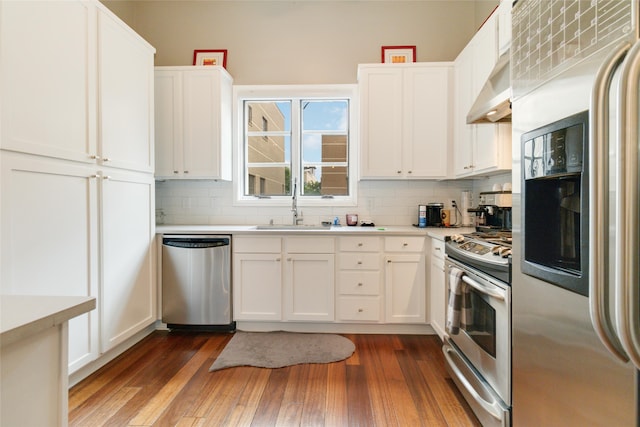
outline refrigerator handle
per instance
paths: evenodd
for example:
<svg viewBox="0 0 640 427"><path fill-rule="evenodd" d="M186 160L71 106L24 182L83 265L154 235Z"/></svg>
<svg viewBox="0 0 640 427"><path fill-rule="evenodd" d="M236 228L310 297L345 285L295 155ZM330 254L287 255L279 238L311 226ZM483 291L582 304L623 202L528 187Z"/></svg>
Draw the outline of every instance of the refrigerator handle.
<svg viewBox="0 0 640 427"><path fill-rule="evenodd" d="M601 341L609 351L622 361L627 362L628 357L615 332L609 307L608 272L605 266L608 264L608 211L609 201L608 192L609 176L608 172L609 142L608 114L609 108L609 93L614 72L622 61L630 46L629 41L620 44L609 54L597 73L591 95L589 137L589 219L589 285L589 301L591 320L594 328Z"/></svg>
<svg viewBox="0 0 640 427"><path fill-rule="evenodd" d="M618 97L619 109L617 152L617 171L616 204L617 216L616 220L617 254L615 277L616 289L616 311L618 332L624 348L635 366L640 368L640 294L639 253L640 249L639 222L639 185L638 160L639 114L640 42L637 42L630 50L621 73Z"/></svg>

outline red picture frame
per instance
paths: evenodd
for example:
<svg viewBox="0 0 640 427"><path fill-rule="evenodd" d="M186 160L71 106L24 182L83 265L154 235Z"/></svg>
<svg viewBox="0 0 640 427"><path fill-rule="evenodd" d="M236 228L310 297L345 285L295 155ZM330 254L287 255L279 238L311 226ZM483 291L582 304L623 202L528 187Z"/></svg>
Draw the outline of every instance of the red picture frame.
<svg viewBox="0 0 640 427"><path fill-rule="evenodd" d="M209 49L207 50L194 50L193 59L193 65L206 65L204 66L222 65L226 70L227 62L227 49Z"/></svg>
<svg viewBox="0 0 640 427"><path fill-rule="evenodd" d="M416 46L381 46L381 63L401 63L416 62Z"/></svg>

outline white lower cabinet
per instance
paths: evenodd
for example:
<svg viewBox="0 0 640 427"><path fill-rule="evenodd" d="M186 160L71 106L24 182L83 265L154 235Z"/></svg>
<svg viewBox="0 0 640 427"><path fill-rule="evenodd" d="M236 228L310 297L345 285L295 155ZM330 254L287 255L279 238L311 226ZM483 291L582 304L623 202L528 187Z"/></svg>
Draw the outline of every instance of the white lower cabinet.
<svg viewBox="0 0 640 427"><path fill-rule="evenodd" d="M385 319L387 323L422 323L426 321L425 262L424 247L425 237L385 237Z"/></svg>
<svg viewBox="0 0 640 427"><path fill-rule="evenodd" d="M334 297L335 277L334 258L335 246L333 237L289 237L285 239L286 255L284 281L284 315L286 320L319 321L333 321L335 317L334 310Z"/></svg>
<svg viewBox="0 0 640 427"><path fill-rule="evenodd" d="M234 320L279 321L334 321L334 303L335 271L334 267L335 247L333 237L260 237L238 236L233 238Z"/></svg>
<svg viewBox="0 0 640 427"><path fill-rule="evenodd" d="M430 299L430 312L431 326L442 340L444 335L446 318L447 293L445 275L444 250L444 241L433 238L431 240L430 270L429 291Z"/></svg>
<svg viewBox="0 0 640 427"><path fill-rule="evenodd" d="M102 269L100 308L101 326L101 351L105 352L126 340L155 321L156 315L156 288L155 284L152 242L154 231L151 214L153 210L155 181L150 174L120 173L116 171L111 171L101 179L101 218L102 232L101 249Z"/></svg>
<svg viewBox="0 0 640 427"><path fill-rule="evenodd" d="M109 175L90 166L63 162L49 158L2 151L0 157L2 168L2 240L1 245L2 294L93 296L97 298L97 309L69 321L69 374L74 372L98 357L102 353L155 321L155 290L151 243L155 231L152 223L153 181L152 175L111 171Z"/></svg>
<svg viewBox="0 0 640 427"><path fill-rule="evenodd" d="M382 305L381 292L383 281L381 270L381 255L382 245L380 237L366 236L347 236L338 238L339 258L338 285L338 295L337 299L338 313L337 320L341 322L382 322Z"/></svg>
<svg viewBox="0 0 640 427"><path fill-rule="evenodd" d="M241 320L278 321L282 320L282 242L280 237L256 237L234 236L232 241L233 259L233 314L234 320Z"/></svg>

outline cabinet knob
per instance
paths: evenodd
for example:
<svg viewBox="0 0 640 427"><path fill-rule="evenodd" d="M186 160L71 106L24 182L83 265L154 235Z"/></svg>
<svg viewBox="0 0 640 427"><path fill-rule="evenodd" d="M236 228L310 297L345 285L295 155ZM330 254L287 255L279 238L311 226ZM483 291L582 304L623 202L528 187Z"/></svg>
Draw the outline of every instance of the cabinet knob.
<svg viewBox="0 0 640 427"><path fill-rule="evenodd" d="M357 284L357 286L362 287L363 285L363 283L361 282Z"/></svg>
<svg viewBox="0 0 640 427"><path fill-rule="evenodd" d="M410 170L409 169L408 174L411 174L413 172Z"/></svg>
<svg viewBox="0 0 640 427"><path fill-rule="evenodd" d="M363 245L363 243L358 243L358 247L362 247Z"/></svg>
<svg viewBox="0 0 640 427"><path fill-rule="evenodd" d="M399 170L398 169L397 174L401 174L402 172L403 171Z"/></svg>
<svg viewBox="0 0 640 427"><path fill-rule="evenodd" d="M90 158L94 160L96 160L100 159L100 157L96 155L91 155Z"/></svg>
<svg viewBox="0 0 640 427"><path fill-rule="evenodd" d="M190 172L187 170L185 170L184 173L187 174Z"/></svg>
<svg viewBox="0 0 640 427"><path fill-rule="evenodd" d="M391 263L393 262L389 259L388 261L387 259L387 263Z"/></svg>
<svg viewBox="0 0 640 427"><path fill-rule="evenodd" d="M108 175L106 175L101 177L105 180L110 180L112 177Z"/></svg>
<svg viewBox="0 0 640 427"><path fill-rule="evenodd" d="M173 171L174 174L178 174L180 172L176 170Z"/></svg>
<svg viewBox="0 0 640 427"><path fill-rule="evenodd" d="M434 250L439 251L441 251L441 248L440 247L436 247L435 249L434 247Z"/></svg>
<svg viewBox="0 0 640 427"><path fill-rule="evenodd" d="M274 260L278 262L281 261L281 258L279 257Z"/></svg>
<svg viewBox="0 0 640 427"><path fill-rule="evenodd" d="M292 259L293 258L289 257L288 256L287 261L292 261Z"/></svg>
<svg viewBox="0 0 640 427"><path fill-rule="evenodd" d="M112 160L111 159L107 157L105 157L101 160L104 162L108 162Z"/></svg>
<svg viewBox="0 0 640 427"><path fill-rule="evenodd" d="M357 261L358 266L359 265L362 265L362 261Z"/></svg>
<svg viewBox="0 0 640 427"><path fill-rule="evenodd" d="M361 308L359 308L358 311L360 313L362 313L364 310Z"/></svg>
<svg viewBox="0 0 640 427"><path fill-rule="evenodd" d="M403 247L407 247L408 245L409 244L405 242L404 244L403 242Z"/></svg>

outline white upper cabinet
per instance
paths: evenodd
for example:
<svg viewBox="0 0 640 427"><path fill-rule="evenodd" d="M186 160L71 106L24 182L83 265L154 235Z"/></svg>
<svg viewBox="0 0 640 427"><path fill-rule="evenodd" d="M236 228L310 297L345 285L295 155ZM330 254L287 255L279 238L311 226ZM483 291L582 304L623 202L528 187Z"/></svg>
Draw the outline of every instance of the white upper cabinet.
<svg viewBox="0 0 640 427"><path fill-rule="evenodd" d="M453 173L455 177L465 177L477 175L487 175L511 170L511 123L498 123L466 124L466 118L472 105L490 74L498 58L497 37L497 25L498 15L493 13L455 60L455 80L454 149Z"/></svg>
<svg viewBox="0 0 640 427"><path fill-rule="evenodd" d="M220 66L198 66L196 67L156 67L155 76L155 95L156 115L155 126L156 154L156 179L217 179L230 180L232 168L231 136L232 118L232 77Z"/></svg>
<svg viewBox="0 0 640 427"><path fill-rule="evenodd" d="M134 32L113 16L101 10L98 16L98 31L99 121L99 160L103 165L153 173L154 160L153 145L153 72L154 50Z"/></svg>
<svg viewBox="0 0 640 427"><path fill-rule="evenodd" d="M97 154L95 127L96 83L96 70L95 66L96 8L90 3L75 1L44 1L36 3L29 1L6 1L0 3L0 63L4 65L0 74L1 112L1 148L59 158L88 162L94 162L93 156Z"/></svg>
<svg viewBox="0 0 640 427"><path fill-rule="evenodd" d="M449 153L452 136L450 121L451 111L451 84L452 63L438 63L386 64L363 64L358 67L358 77L360 96L361 122L361 178L440 179L447 177Z"/></svg>
<svg viewBox="0 0 640 427"><path fill-rule="evenodd" d="M498 9L498 54L501 55L507 53L511 45L512 36L511 21L511 12L513 0L501 0Z"/></svg>
<svg viewBox="0 0 640 427"><path fill-rule="evenodd" d="M91 2L77 1L56 1L28 2L10 1L0 4L0 52L3 65L0 76L2 97L2 149L69 160L149 172L153 170L152 118L153 110L152 72L154 49L140 37L109 12ZM37 62L27 60L31 54ZM47 64L43 68L36 64Z"/></svg>

